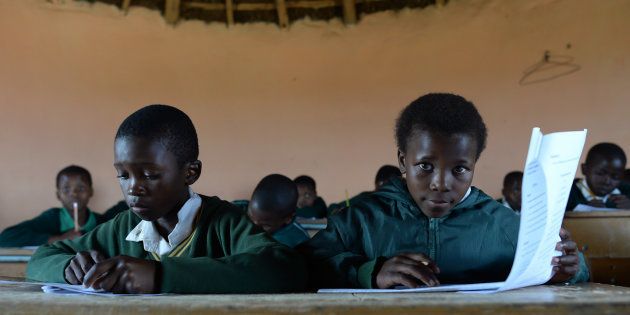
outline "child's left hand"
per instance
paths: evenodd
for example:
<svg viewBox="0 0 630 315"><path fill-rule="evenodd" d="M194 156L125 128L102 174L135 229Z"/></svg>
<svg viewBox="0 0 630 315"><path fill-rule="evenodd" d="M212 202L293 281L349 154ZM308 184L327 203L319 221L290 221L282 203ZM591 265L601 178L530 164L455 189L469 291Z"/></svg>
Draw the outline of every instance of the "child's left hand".
<svg viewBox="0 0 630 315"><path fill-rule="evenodd" d="M91 287L95 289L101 289L117 293L153 293L157 291L156 276L159 262L155 261L140 259L127 256L116 256L97 263L86 273L83 283L85 287Z"/></svg>
<svg viewBox="0 0 630 315"><path fill-rule="evenodd" d="M630 198L624 195L612 195L608 198L616 205L616 208L621 209L630 209Z"/></svg>
<svg viewBox="0 0 630 315"><path fill-rule="evenodd" d="M579 259L577 245L571 238L570 233L562 227L560 233L561 241L556 244L556 250L562 251L563 256L553 257L552 262L554 275L549 282L552 283L561 283L569 280L579 272Z"/></svg>

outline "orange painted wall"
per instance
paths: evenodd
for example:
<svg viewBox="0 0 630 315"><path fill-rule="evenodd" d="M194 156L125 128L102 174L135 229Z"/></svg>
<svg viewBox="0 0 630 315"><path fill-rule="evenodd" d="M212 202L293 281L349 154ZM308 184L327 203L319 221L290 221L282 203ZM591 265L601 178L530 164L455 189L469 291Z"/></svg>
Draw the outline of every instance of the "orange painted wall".
<svg viewBox="0 0 630 315"><path fill-rule="evenodd" d="M613 141L630 151L630 1L552 0L512 1L490 0L454 0L444 7L381 13L364 17L358 25L346 28L338 21L325 22L301 21L282 31L269 24L238 25L228 30L224 25L185 21L174 27L166 25L159 13L133 7L127 17L110 5L78 3L52 4L42 0L0 0L0 229L16 223L58 204L54 196L54 176L61 167L73 163L85 166L93 173L95 192L91 208L101 212L121 198L112 164L112 142L117 125L130 113L144 104L165 103L179 106L190 115L198 128L204 171L194 190L226 199L247 198L258 179L275 171L292 177L308 173L317 179L320 194L328 201L343 200L345 188L352 194L371 188L376 168L385 163L395 163L393 128L395 116L411 100L430 91L458 92L475 102L485 118L490 133L488 146L477 166L475 185L496 196L504 173L522 167L532 126L540 126L545 132L589 128L588 146L601 141ZM545 50L573 56L581 71L552 81L526 86L517 84L524 69L538 61Z"/></svg>

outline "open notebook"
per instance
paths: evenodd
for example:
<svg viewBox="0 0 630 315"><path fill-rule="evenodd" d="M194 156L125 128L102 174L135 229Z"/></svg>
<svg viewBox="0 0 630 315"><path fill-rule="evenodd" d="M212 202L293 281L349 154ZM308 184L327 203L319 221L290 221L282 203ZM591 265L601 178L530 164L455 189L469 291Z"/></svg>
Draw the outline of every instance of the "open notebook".
<svg viewBox="0 0 630 315"><path fill-rule="evenodd" d="M424 287L412 289L321 289L317 293L379 293L471 291L495 292L542 284L548 281L552 275L551 259L559 254L554 248L559 239L559 234L568 197L584 145L587 131L560 132L543 135L539 128L533 128L526 161L522 187L522 207L520 219L520 227L515 257L511 271L506 281L500 282L453 285L443 285L435 287Z"/></svg>

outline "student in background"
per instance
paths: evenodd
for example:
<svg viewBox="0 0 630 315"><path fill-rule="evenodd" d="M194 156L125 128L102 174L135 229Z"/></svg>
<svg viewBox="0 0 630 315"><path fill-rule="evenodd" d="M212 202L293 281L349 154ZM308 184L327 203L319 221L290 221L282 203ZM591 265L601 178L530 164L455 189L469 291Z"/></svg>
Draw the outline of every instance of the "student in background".
<svg viewBox="0 0 630 315"><path fill-rule="evenodd" d="M88 208L88 203L93 194L92 181L89 171L80 166L71 165L59 171L56 177L56 195L61 204L61 208L51 208L34 218L5 229L0 235L0 247L9 247L38 246L44 244L49 244L59 240L73 239L93 229L99 224L107 220L103 217ZM78 232L75 228L74 210L72 206L75 202L78 207L78 222L80 227Z"/></svg>
<svg viewBox="0 0 630 315"><path fill-rule="evenodd" d="M316 185L315 180L311 177L306 175L302 175L295 178L294 181L297 187L299 195L298 197L297 206L298 207L296 211L297 217L308 218L324 218L327 214L327 209L326 204L322 198L317 195Z"/></svg>
<svg viewBox="0 0 630 315"><path fill-rule="evenodd" d="M265 177L259 182L254 191L247 207L247 214L253 223L261 227L277 241L292 248L309 239L308 233L303 228L300 224L295 221L298 192L295 183L287 177L279 174L273 174Z"/></svg>
<svg viewBox="0 0 630 315"><path fill-rule="evenodd" d="M256 293L298 291L304 288L306 277L305 265L302 257L289 248L276 242L231 204L216 197L209 197L197 194L189 187L200 178L202 164L198 159L199 149L196 131L189 117L179 109L164 105L151 105L138 110L124 120L118 129L114 144L114 165L123 194L131 210L123 212L82 237L39 247L27 265L26 278L37 281L81 284L90 288L123 293Z"/></svg>
<svg viewBox="0 0 630 315"><path fill-rule="evenodd" d="M574 210L579 205L583 205L600 208L607 208L630 209L630 184L622 182L626 161L626 156L624 152L618 145L611 143L600 143L595 145L588 151L586 159L581 168L584 178L575 180L570 192L569 200L566 207L568 211Z"/></svg>
<svg viewBox="0 0 630 315"><path fill-rule="evenodd" d="M391 180L395 178L400 178L402 175L398 167L391 165L382 165L377 172L374 183L374 191L366 191L362 192L355 196L347 200L342 201L338 203L331 204L328 208L328 215L334 214L338 211L345 207L349 207L355 203L360 199L370 194L375 191L377 191Z"/></svg>
<svg viewBox="0 0 630 315"><path fill-rule="evenodd" d="M503 182L502 195L503 197L497 200L497 201L501 203L506 207L511 209L520 214L521 208L521 191L523 176L523 172L518 171L514 171L507 174L504 178Z"/></svg>
<svg viewBox="0 0 630 315"><path fill-rule="evenodd" d="M485 146L487 134L485 124L473 104L459 96L451 94L427 94L413 102L402 111L396 123L396 133L399 167L405 179L394 179L381 189L329 219L327 228L299 247L308 258L312 287L343 287L388 288L402 285L413 288L423 285L434 286L443 283L469 283L503 281L509 274L515 254L520 217L478 189L471 186L476 162ZM588 279L588 269L567 231L561 229L558 249L564 253L550 262L554 267L554 275L550 282L584 281Z"/></svg>

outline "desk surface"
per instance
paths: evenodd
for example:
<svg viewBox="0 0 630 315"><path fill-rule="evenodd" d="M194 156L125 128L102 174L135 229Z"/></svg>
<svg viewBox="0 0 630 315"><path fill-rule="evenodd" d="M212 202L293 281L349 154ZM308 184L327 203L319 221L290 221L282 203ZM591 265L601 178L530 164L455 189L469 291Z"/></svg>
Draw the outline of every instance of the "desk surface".
<svg viewBox="0 0 630 315"><path fill-rule="evenodd" d="M19 284L0 284L0 314L112 314L184 314L188 315L203 314L282 314L291 313L314 314L488 314L497 312L515 314L547 313L560 314L616 314L630 312L630 288L598 284L586 284L575 286L540 286L493 294L447 293L383 294L319 294L245 295L194 295L138 296L109 297L80 295L59 295L42 293L39 286L25 283Z"/></svg>

